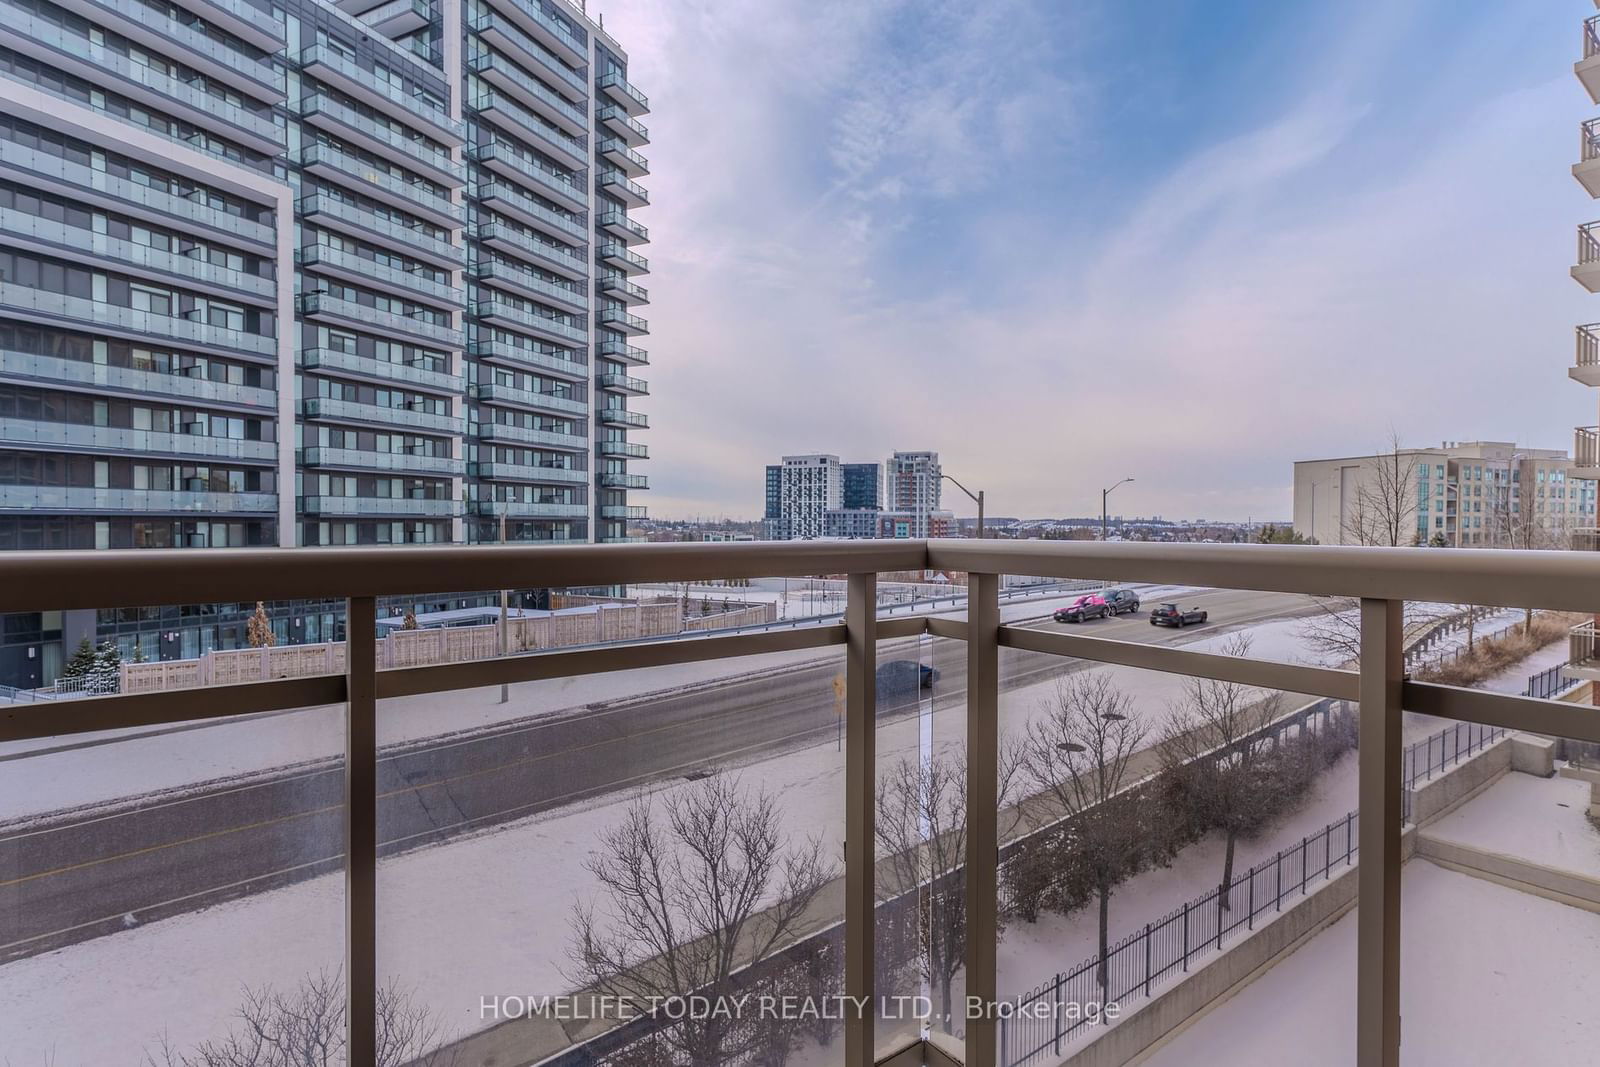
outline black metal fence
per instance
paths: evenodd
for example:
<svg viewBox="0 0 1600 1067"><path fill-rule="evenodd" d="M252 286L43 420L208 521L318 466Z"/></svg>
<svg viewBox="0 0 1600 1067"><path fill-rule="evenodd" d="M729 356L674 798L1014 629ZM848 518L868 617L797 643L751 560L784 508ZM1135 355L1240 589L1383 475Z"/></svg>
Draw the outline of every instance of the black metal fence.
<svg viewBox="0 0 1600 1067"><path fill-rule="evenodd" d="M1225 894L1220 886L1109 946L1103 970L1099 954L1016 999L1000 1026L1000 1067L1021 1067L1039 1057L1057 1055L1082 1026L1094 1024L1096 1010L1112 1002L1122 1006L1135 997L1150 997L1153 987L1174 974L1186 973L1194 963L1221 949L1226 936L1242 927L1249 931L1264 914L1281 912L1286 903L1315 889L1355 861L1359 815L1353 811L1231 881ZM1462 722L1407 747L1402 757L1403 811L1409 820L1415 785L1482 750L1506 734L1503 729Z"/></svg>
<svg viewBox="0 0 1600 1067"><path fill-rule="evenodd" d="M1545 699L1552 698L1579 684L1579 680L1563 676L1563 671L1567 664L1558 664L1546 670L1530 676L1524 689L1522 695Z"/></svg>
<svg viewBox="0 0 1600 1067"><path fill-rule="evenodd" d="M1308 892L1354 862L1358 830L1355 811L1232 880L1225 893L1221 886L1109 946L1104 965L1097 955L1016 1000L1014 1011L999 1024L1001 1067L1018 1067L1042 1056L1059 1054L1063 1045L1080 1027L1093 1024L1098 1007L1150 995L1153 986L1171 975L1185 973L1208 954L1220 950L1226 935L1241 928L1252 930L1258 917L1281 911L1286 903Z"/></svg>

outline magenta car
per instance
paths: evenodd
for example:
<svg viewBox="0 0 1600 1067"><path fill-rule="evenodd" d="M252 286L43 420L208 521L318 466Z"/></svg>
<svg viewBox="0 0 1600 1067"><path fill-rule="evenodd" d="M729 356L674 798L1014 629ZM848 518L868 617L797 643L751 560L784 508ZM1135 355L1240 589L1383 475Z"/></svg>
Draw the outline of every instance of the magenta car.
<svg viewBox="0 0 1600 1067"><path fill-rule="evenodd" d="M1108 610L1107 603L1101 596L1090 594L1077 598L1073 603L1054 612L1053 617L1056 622L1075 623L1089 619L1106 617Z"/></svg>

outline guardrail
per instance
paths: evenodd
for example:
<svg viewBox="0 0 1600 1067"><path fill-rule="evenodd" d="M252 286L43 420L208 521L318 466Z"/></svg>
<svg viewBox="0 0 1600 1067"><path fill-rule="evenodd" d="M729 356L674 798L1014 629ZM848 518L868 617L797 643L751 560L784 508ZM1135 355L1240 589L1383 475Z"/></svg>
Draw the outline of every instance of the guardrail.
<svg viewBox="0 0 1600 1067"><path fill-rule="evenodd" d="M1350 820L1351 849L1367 853L1359 869L1357 1057L1368 1064L1398 1062L1399 848L1402 709L1490 726L1600 743L1600 715L1578 705L1407 680L1402 655L1404 601L1461 603L1593 613L1600 558L1578 553L1463 549L1445 553L1399 548L973 541L428 547L106 552L14 552L0 555L0 613L106 608L108 597L124 604L154 605L307 598L343 598L350 641L344 674L82 699L64 707L21 704L0 707L0 742L338 704L346 708L343 815L346 917L343 960L349 1063L377 1060L377 704L380 699L810 648L845 647L844 811L846 840L874 841L877 641L924 632L965 642L966 654L966 898L965 978L967 995L986 1008L964 1020L968 1067L992 1067L998 1047L996 957L998 925L998 804L998 720L1000 649L1012 648L1361 703L1360 821ZM376 598L442 589L561 588L818 574L850 575L843 622L797 630L510 656L464 663L377 670ZM1354 672L1004 625L1000 621L1000 576L1009 573L1069 579L1170 584L1360 598L1361 666ZM877 900L873 848L846 852L842 895L844 1003L872 1004ZM969 573L965 620L926 615L878 619L875 575L921 568ZM837 1058L852 1067L874 1062L874 1012L846 1010Z"/></svg>

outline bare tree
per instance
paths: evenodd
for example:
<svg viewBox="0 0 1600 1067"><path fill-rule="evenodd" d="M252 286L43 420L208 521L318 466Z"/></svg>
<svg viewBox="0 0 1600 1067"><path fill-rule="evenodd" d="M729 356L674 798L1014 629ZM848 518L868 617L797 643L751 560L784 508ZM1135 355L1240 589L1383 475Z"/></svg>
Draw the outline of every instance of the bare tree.
<svg viewBox="0 0 1600 1067"><path fill-rule="evenodd" d="M765 958L796 939L814 898L835 875L834 866L824 860L820 838L794 843L783 833L776 799L764 791L748 792L735 777L718 773L668 795L659 805L645 796L632 803L619 824L601 833L598 847L585 864L597 882L595 900L574 907L570 977L586 988L638 1002L697 994L712 998L735 994L733 974L744 965ZM709 1067L737 1061L769 1046L770 1038L756 1022L712 1013L712 1018L683 1018L658 1032L659 1039L693 1067Z"/></svg>
<svg viewBox="0 0 1600 1067"><path fill-rule="evenodd" d="M161 1049L146 1055L145 1067L344 1067L347 1061L345 993L341 973L325 971L305 978L294 989L282 992L269 986L245 991L244 1002L238 1011L239 1024L225 1037L205 1042L189 1052L180 1052L164 1039ZM439 1027L425 1007L416 1004L411 995L392 982L377 990L377 1067L449 1067L457 1062L457 1053L444 1047Z"/></svg>
<svg viewBox="0 0 1600 1067"><path fill-rule="evenodd" d="M1570 546L1571 531L1565 508L1565 500L1554 496L1554 486L1513 483L1508 474L1504 481L1497 480L1491 485L1488 520L1497 543L1503 547L1524 550L1562 549ZM1530 607L1525 609L1524 633L1531 635L1534 610ZM1543 495L1548 487L1551 491L1548 499Z"/></svg>
<svg viewBox="0 0 1600 1067"><path fill-rule="evenodd" d="M875 831L877 842L876 878L880 900L896 902L901 909L914 902L914 953L922 974L939 999L944 1030L954 1032L953 983L964 963L967 922L964 880L968 824L967 761L964 747L947 754L937 753L926 759L905 757L882 775L877 786ZM1018 745L1002 745L997 773L1001 841L1010 835L1021 820L1015 795L1021 758Z"/></svg>
<svg viewBox="0 0 1600 1067"><path fill-rule="evenodd" d="M1370 466L1364 466L1351 506L1341 519L1341 538L1344 543L1368 546L1404 546L1418 543L1416 519L1418 511L1415 475L1420 462L1416 454L1402 451L1397 433L1391 428L1387 443L1387 450L1375 456Z"/></svg>
<svg viewBox="0 0 1600 1067"><path fill-rule="evenodd" d="M1237 840L1258 833L1283 806L1278 791L1274 755L1278 747L1269 726L1283 714L1283 694L1216 679L1193 677L1185 679L1182 699L1172 707L1162 736L1161 749L1169 798L1199 829L1216 829L1225 839L1220 895L1221 908L1228 909ZM1246 659L1253 645L1249 634L1239 633L1224 639L1220 653Z"/></svg>
<svg viewBox="0 0 1600 1067"><path fill-rule="evenodd" d="M1306 618L1298 628L1300 638L1330 666L1342 666L1359 662L1361 641L1359 600L1347 597L1318 597L1316 601L1318 612ZM1473 605L1464 604L1446 605L1406 602L1403 607L1403 629L1409 634L1457 615L1463 616L1468 628L1468 640L1470 645L1475 618L1472 614Z"/></svg>
<svg viewBox="0 0 1600 1067"><path fill-rule="evenodd" d="M1148 730L1127 696L1114 687L1107 671L1081 671L1059 678L1055 697L1045 705L1045 715L1031 723L1023 745L1026 772L1041 792L1051 796L1069 820L1070 851L1094 888L1099 904L1099 981L1104 995L1107 984L1109 902L1115 885L1142 864L1148 826L1144 798L1129 791L1131 759L1144 740Z"/></svg>

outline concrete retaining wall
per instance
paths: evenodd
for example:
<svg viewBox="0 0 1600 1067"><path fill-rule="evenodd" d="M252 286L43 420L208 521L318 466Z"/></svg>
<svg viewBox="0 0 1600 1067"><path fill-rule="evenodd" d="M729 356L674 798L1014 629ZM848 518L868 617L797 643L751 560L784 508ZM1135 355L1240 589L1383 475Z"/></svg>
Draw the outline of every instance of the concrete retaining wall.
<svg viewBox="0 0 1600 1067"><path fill-rule="evenodd" d="M1412 822L1419 826L1425 826L1446 814L1511 769L1514 735L1508 735L1497 740L1478 753L1417 787L1412 794Z"/></svg>
<svg viewBox="0 0 1600 1067"><path fill-rule="evenodd" d="M1455 842L1441 840L1423 832L1417 843L1417 854L1443 866L1505 885L1511 888L1600 913L1600 881L1572 872L1555 869L1523 859Z"/></svg>

